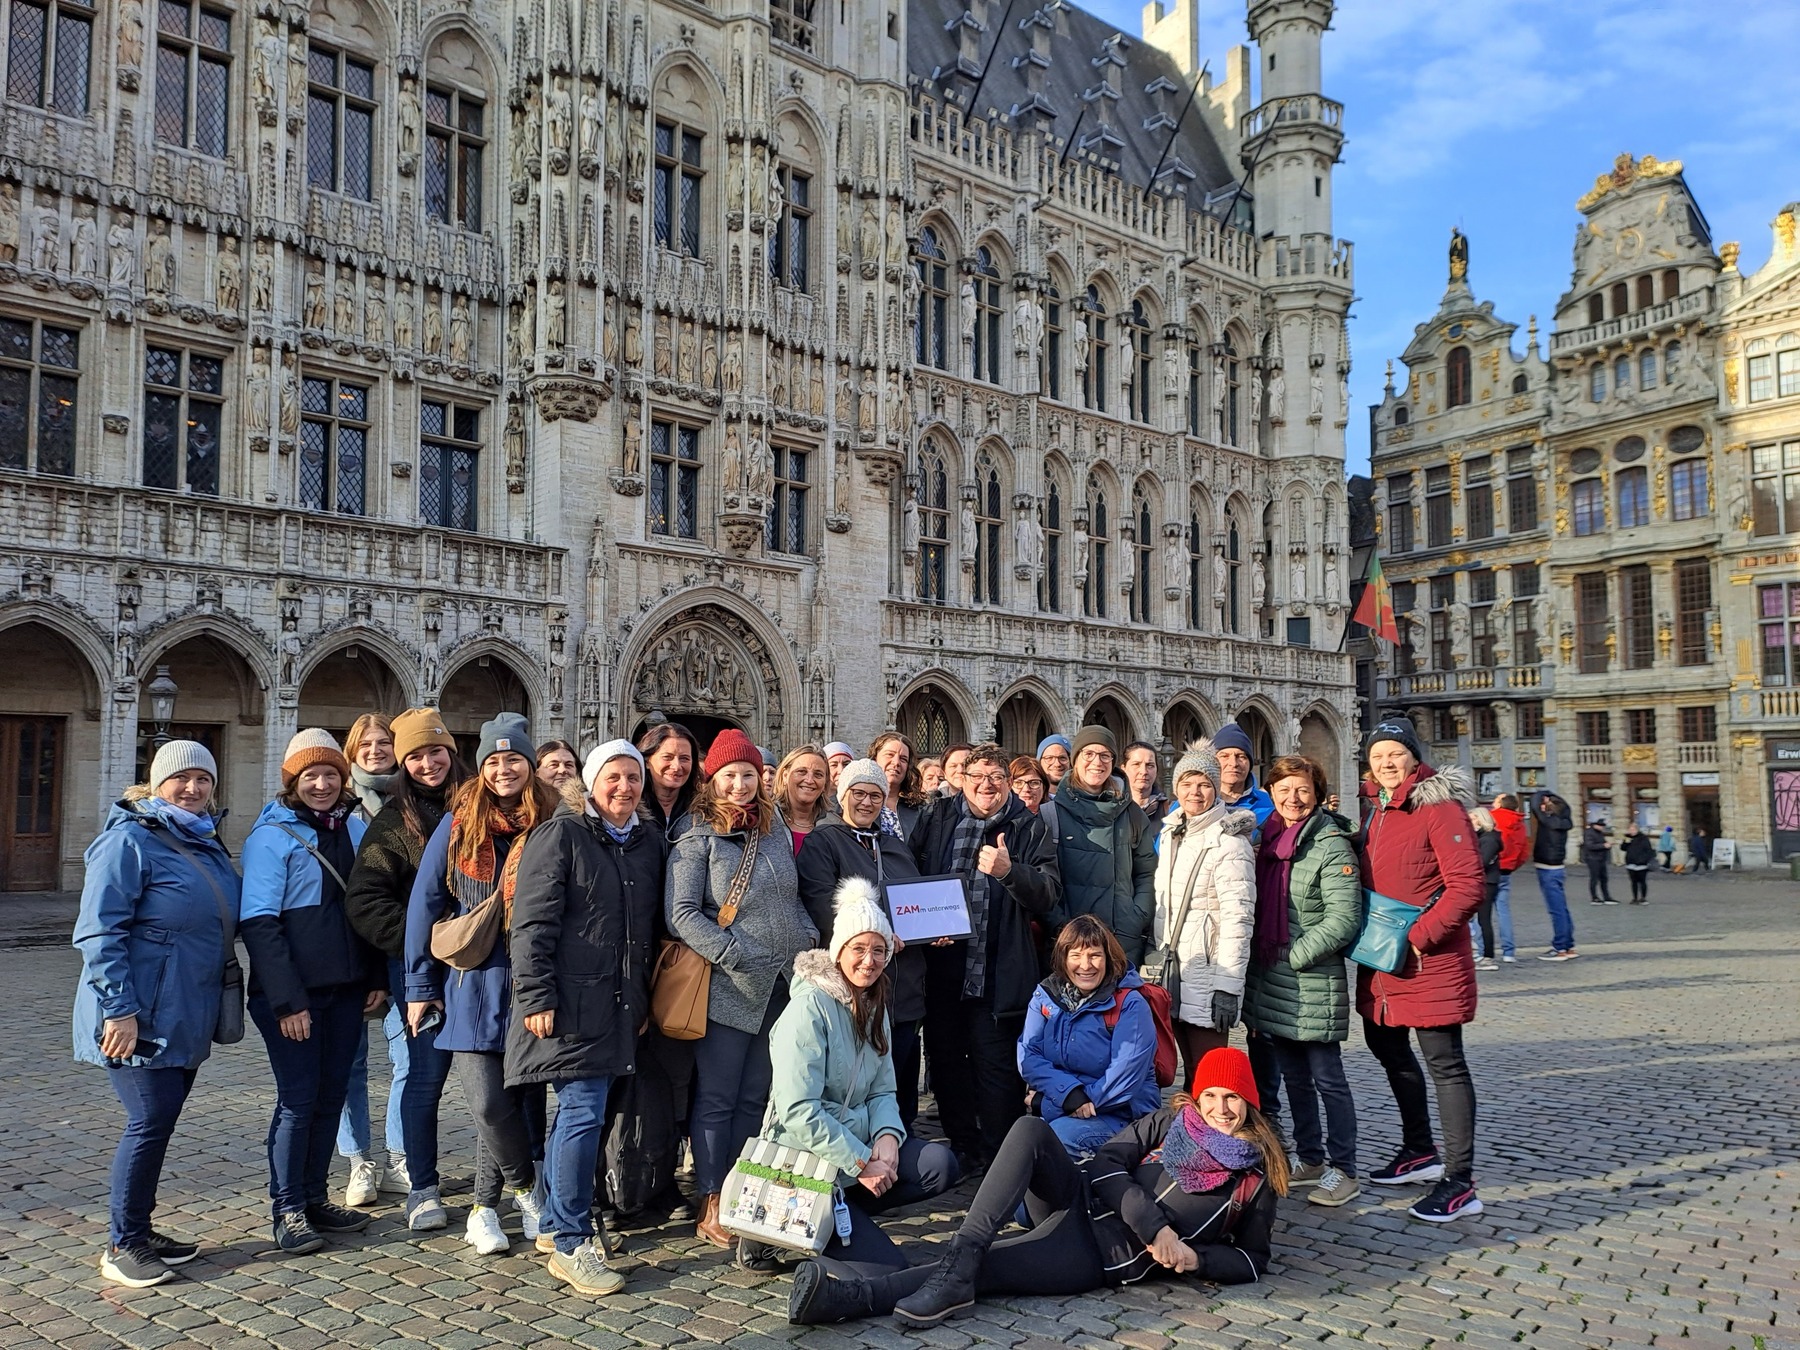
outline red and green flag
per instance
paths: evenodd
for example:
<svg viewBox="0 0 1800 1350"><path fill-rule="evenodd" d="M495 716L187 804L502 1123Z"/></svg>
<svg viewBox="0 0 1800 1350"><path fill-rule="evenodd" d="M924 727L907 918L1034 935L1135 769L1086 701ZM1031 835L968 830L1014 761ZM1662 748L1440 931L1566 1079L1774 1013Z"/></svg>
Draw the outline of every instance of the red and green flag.
<svg viewBox="0 0 1800 1350"><path fill-rule="evenodd" d="M1394 610L1391 588L1384 575L1378 554L1372 552L1364 590L1352 618L1366 627L1378 636L1398 646L1401 641Z"/></svg>

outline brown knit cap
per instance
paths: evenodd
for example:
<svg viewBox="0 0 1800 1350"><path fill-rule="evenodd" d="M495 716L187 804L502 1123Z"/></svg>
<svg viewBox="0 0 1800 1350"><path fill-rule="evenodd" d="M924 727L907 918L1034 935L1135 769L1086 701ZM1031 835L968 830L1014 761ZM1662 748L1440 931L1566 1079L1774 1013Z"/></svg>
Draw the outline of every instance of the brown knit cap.
<svg viewBox="0 0 1800 1350"><path fill-rule="evenodd" d="M291 788L296 780L307 768L319 765L327 765L336 768L345 784L350 780L350 767L338 743L327 730L316 728L301 730L289 742L282 764L282 780L284 788Z"/></svg>
<svg viewBox="0 0 1800 1350"><path fill-rule="evenodd" d="M409 709L393 719L391 733L393 738L395 757L402 762L411 752L430 746L442 746L455 753L456 743L445 726L440 711L434 708L425 707Z"/></svg>

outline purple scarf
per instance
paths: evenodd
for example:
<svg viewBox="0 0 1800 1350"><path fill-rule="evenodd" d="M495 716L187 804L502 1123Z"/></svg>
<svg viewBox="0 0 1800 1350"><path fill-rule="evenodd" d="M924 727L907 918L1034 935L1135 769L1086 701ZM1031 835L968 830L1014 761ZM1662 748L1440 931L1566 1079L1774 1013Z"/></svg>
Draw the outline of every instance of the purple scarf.
<svg viewBox="0 0 1800 1350"><path fill-rule="evenodd" d="M1289 888L1292 860L1302 833L1311 816L1294 825L1279 824L1283 818L1272 813L1264 823L1262 841L1256 860L1257 902L1251 959L1255 965L1266 968L1275 965L1290 940L1288 913Z"/></svg>
<svg viewBox="0 0 1800 1350"><path fill-rule="evenodd" d="M1262 1160L1261 1150L1254 1142L1227 1135L1206 1124L1195 1107L1190 1103L1177 1111L1169 1127L1160 1152L1162 1166L1185 1194L1198 1194L1224 1186L1234 1174L1260 1167Z"/></svg>

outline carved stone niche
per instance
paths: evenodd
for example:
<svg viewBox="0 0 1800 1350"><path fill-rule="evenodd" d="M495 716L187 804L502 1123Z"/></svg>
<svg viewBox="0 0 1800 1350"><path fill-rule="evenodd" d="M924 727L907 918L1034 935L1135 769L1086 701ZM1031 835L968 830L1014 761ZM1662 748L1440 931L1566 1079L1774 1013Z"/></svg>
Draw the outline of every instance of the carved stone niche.
<svg viewBox="0 0 1800 1350"><path fill-rule="evenodd" d="M904 461L904 456L893 448L864 445L856 449L855 455L861 463L867 480L871 485L885 488L892 484Z"/></svg>
<svg viewBox="0 0 1800 1350"><path fill-rule="evenodd" d="M762 511L749 511L735 509L722 512L718 517L726 543L730 550L741 557L747 556L754 546L763 538L766 526L766 517ZM753 502L761 499L751 498Z"/></svg>
<svg viewBox="0 0 1800 1350"><path fill-rule="evenodd" d="M552 422L565 419L589 422L598 414L603 397L603 389L598 381L571 375L556 375L537 378L528 387L537 404L539 415L544 422Z"/></svg>

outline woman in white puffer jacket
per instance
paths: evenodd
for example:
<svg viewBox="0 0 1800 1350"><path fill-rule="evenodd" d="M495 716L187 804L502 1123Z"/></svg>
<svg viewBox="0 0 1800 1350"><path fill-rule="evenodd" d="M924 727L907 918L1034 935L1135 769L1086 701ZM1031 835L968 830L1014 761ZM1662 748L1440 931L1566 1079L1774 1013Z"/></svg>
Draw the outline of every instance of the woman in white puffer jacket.
<svg viewBox="0 0 1800 1350"><path fill-rule="evenodd" d="M1181 968L1178 1006L1173 1009L1175 1031L1184 1062L1184 1081L1191 1081L1202 1055L1227 1044L1230 1029L1238 1020L1255 916L1254 814L1226 807L1219 795L1219 764L1209 740L1190 747L1176 765L1174 776L1176 807L1164 818L1155 881L1154 943L1157 947L1174 946Z"/></svg>

